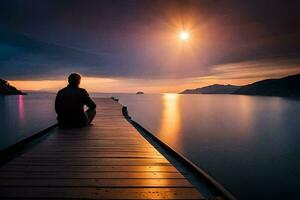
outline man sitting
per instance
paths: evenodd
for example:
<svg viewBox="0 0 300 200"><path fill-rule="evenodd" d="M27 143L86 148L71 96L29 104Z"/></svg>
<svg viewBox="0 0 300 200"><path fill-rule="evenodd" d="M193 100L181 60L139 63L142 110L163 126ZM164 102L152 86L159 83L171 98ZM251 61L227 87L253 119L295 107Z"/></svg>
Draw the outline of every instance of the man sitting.
<svg viewBox="0 0 300 200"><path fill-rule="evenodd" d="M68 80L69 83L68 86L58 91L55 101L55 110L57 114L57 118L59 126L59 128L69 128L82 127L86 126L91 123L96 113L96 105L90 97L88 93L85 89L79 88L81 77L78 73L73 73L69 75ZM85 113L84 108L85 104L88 108L88 109Z"/></svg>

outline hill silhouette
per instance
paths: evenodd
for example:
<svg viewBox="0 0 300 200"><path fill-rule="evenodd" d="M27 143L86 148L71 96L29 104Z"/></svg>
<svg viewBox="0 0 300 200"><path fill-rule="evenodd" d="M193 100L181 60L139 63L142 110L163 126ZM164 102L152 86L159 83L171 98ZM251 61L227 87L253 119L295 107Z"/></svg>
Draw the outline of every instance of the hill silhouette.
<svg viewBox="0 0 300 200"><path fill-rule="evenodd" d="M9 84L6 80L0 79L0 95L23 95L26 94L22 92Z"/></svg>
<svg viewBox="0 0 300 200"><path fill-rule="evenodd" d="M185 90L179 94L231 94L236 91L236 90L240 88L240 86L231 85L227 85L215 84L213 85L212 85L200 88L193 89L189 89Z"/></svg>
<svg viewBox="0 0 300 200"><path fill-rule="evenodd" d="M260 81L254 82L254 83L242 86L224 85L216 84L200 88L192 89L187 89L179 94L238 94L247 95L270 96L293 97L300 97L300 74L295 74L297 75L293 75L277 79L268 79Z"/></svg>
<svg viewBox="0 0 300 200"><path fill-rule="evenodd" d="M234 94L255 95L268 96L272 96L293 97L300 97L300 74L295 74L297 75L293 75L278 79L267 79L243 86L234 92Z"/></svg>

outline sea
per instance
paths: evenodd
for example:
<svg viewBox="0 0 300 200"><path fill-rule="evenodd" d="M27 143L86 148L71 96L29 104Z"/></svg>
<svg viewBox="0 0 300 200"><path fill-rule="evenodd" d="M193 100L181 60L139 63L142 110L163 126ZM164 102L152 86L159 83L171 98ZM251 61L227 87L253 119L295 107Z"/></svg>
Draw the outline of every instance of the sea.
<svg viewBox="0 0 300 200"><path fill-rule="evenodd" d="M260 199L297 199L300 195L300 99L273 97L267 97L236 95L174 94L170 93L162 94L146 94L142 95L130 94L115 94L91 93L92 98L109 97L117 97L120 103L128 107L129 114L134 120L191 161L205 171L239 199L245 200ZM54 111L55 93L33 92L23 96L0 96L0 149L4 149L56 123L56 115Z"/></svg>

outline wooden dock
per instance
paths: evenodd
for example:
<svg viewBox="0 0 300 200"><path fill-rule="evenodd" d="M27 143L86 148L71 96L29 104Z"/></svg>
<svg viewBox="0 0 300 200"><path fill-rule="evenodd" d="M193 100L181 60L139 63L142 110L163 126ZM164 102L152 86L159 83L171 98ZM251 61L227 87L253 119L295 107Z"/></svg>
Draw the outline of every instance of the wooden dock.
<svg viewBox="0 0 300 200"><path fill-rule="evenodd" d="M59 199L204 199L198 190L182 175L184 172L178 170L139 133L126 119L122 113L122 105L111 99L96 99L97 107L97 114L93 122L93 125L85 128L66 130L58 130L56 127L49 136L19 156L0 166L0 199L16 199L20 198L25 199Z"/></svg>

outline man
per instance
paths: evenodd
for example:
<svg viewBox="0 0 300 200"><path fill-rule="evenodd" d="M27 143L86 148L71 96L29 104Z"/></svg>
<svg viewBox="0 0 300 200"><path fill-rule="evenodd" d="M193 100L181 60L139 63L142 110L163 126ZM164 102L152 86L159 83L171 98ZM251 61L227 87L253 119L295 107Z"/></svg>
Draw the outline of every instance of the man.
<svg viewBox="0 0 300 200"><path fill-rule="evenodd" d="M59 128L69 128L82 127L86 126L91 123L96 113L96 105L90 97L88 93L85 89L79 88L81 77L78 73L73 73L69 75L68 80L69 83L68 86L60 90L57 94L55 102L55 109L57 114L57 118L59 126ZM84 106L86 106L89 108L85 113Z"/></svg>

